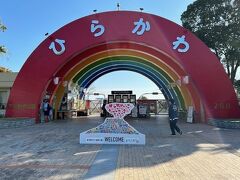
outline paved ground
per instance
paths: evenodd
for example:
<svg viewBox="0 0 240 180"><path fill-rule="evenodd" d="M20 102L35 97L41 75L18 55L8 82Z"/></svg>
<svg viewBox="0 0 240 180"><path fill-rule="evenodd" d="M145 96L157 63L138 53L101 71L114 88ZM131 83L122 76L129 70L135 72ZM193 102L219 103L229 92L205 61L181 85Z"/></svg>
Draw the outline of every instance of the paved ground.
<svg viewBox="0 0 240 180"><path fill-rule="evenodd" d="M48 179L46 180L56 179L137 179L151 180L156 179L216 179L220 180L225 179L240 179L240 129L221 129L206 125L200 124L189 124L182 122L178 123L184 133L183 135L171 136L167 120L167 116L157 116L150 119L128 120L128 122L138 130L146 135L146 146L128 145L79 145L79 133L96 126L104 121L100 117L90 118L85 117L72 120L64 120L43 124L19 128L5 129L0 129L0 179Z"/></svg>

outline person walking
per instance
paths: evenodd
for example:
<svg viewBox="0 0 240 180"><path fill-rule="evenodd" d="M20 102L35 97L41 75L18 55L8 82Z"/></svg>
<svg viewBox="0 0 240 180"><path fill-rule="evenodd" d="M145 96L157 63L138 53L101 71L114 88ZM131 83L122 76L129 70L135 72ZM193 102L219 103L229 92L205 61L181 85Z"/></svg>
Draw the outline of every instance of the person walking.
<svg viewBox="0 0 240 180"><path fill-rule="evenodd" d="M169 102L169 110L168 108L169 115L169 119L170 127L172 134L170 135L176 135L175 130L181 135L182 135L182 131L180 129L177 125L178 117L178 108L173 99L170 99Z"/></svg>
<svg viewBox="0 0 240 180"><path fill-rule="evenodd" d="M107 103L107 100L105 100L103 101L102 110L101 117L106 117L107 116L107 112L105 107Z"/></svg>
<svg viewBox="0 0 240 180"><path fill-rule="evenodd" d="M51 107L47 99L44 99L43 106L44 118L46 123L50 121L50 117L49 117L51 109Z"/></svg>

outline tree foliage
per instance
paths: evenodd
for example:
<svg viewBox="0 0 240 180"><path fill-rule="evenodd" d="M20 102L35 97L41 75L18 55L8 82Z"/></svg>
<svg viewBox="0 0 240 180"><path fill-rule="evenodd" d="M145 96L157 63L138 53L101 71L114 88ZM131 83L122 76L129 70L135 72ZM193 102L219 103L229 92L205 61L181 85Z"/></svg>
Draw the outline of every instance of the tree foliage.
<svg viewBox="0 0 240 180"><path fill-rule="evenodd" d="M5 46L1 45L0 46L0 54L6 53L6 49ZM1 22L0 20L0 31L5 32L3 31L7 30L6 26L4 26Z"/></svg>
<svg viewBox="0 0 240 180"><path fill-rule="evenodd" d="M186 11L182 14L181 19L183 26L191 31L199 37L217 56L224 66L228 75L230 79L233 83L236 76L237 70L240 65L240 0L197 0L188 6Z"/></svg>
<svg viewBox="0 0 240 180"><path fill-rule="evenodd" d="M145 96L141 96L140 98L139 96L139 100L147 100L149 99Z"/></svg>
<svg viewBox="0 0 240 180"><path fill-rule="evenodd" d="M12 71L4 67L1 67L0 65L0 73L5 72L12 72Z"/></svg>
<svg viewBox="0 0 240 180"><path fill-rule="evenodd" d="M240 98L240 80L236 80L234 84L235 90L236 88L238 98Z"/></svg>

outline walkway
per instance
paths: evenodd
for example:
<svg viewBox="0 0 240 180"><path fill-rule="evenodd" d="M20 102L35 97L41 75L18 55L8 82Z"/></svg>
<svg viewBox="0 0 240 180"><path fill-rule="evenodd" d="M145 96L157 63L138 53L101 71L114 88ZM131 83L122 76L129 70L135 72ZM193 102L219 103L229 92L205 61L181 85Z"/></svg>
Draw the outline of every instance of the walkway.
<svg viewBox="0 0 240 180"><path fill-rule="evenodd" d="M163 179L220 179L240 179L240 145L239 141L240 133L240 129L220 129L215 127L202 124L188 124L180 121L179 125L185 134L181 135L171 136L169 127L167 121L167 116L157 116L149 119L129 120L127 121L138 130L146 135L146 140L147 144L145 146L129 145L79 145L79 133L94 127L103 122L100 117L82 118L71 120L64 120L53 122L46 124L40 124L26 127L0 130L0 175L1 179L45 179L49 180L54 179L129 179L142 179L146 180Z"/></svg>

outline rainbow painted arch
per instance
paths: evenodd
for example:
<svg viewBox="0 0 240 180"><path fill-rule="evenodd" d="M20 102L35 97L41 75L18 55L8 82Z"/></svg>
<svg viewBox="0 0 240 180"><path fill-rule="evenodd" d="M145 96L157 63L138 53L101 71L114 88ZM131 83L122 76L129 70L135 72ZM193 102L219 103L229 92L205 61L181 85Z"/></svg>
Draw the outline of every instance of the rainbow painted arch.
<svg viewBox="0 0 240 180"><path fill-rule="evenodd" d="M155 83L162 91L166 98L174 98L181 109L187 109L188 106L193 106L198 117L197 121L207 122L209 118L227 119L240 117L240 110L235 92L220 62L204 43L187 30L177 24L155 15L137 12L123 11L116 11L94 14L74 21L64 26L48 37L36 48L27 60L18 75L12 88L8 102L6 114L7 117L30 117L35 118L38 123L38 118L40 103L46 92L51 95L51 99L55 96L56 98L55 109L58 109L60 102L64 93L64 88L61 83L56 86L52 80L56 77L60 77L61 82L65 81L77 83L83 88L87 88L97 79L105 74L115 71L124 70L133 71L141 74L147 77ZM183 36L189 47L185 53L178 50L183 49L183 45L174 48L174 43ZM190 77L188 83L171 87L170 84L174 83L186 76ZM147 29L144 29L146 21L151 25ZM140 25L135 33L136 24ZM55 44L55 53L53 50L53 44ZM60 41L65 43L60 44Z"/></svg>

